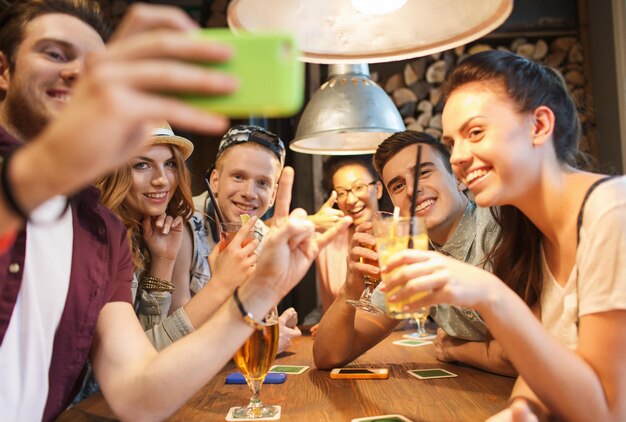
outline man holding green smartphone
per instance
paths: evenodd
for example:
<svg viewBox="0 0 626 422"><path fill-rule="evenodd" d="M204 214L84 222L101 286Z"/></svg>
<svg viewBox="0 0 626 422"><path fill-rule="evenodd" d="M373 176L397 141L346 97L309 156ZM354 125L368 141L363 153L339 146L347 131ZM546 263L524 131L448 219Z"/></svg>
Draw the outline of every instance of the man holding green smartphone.
<svg viewBox="0 0 626 422"><path fill-rule="evenodd" d="M16 229L16 240L0 258L0 409L5 420L53 420L65 409L79 386L80 375L89 356L108 403L120 419L166 419L214 376L253 332L234 299L229 299L205 325L157 354L138 323L131 302L132 265L125 228L111 213L98 205L96 188L80 189L98 176L126 162L148 143L148 130L153 120L167 120L186 130L219 133L227 127L226 118L194 109L164 92L198 91L208 95L227 94L237 87L233 79L214 71L209 72L184 62L227 60L231 53L228 47L195 40L187 33L198 26L179 8L133 5L107 47L97 22L102 20L96 3L86 0L31 0L15 2L0 15L0 175L0 234ZM340 227L314 239L314 226L306 220L304 212L294 211L267 241L254 276L239 289L240 301L250 315L264 315L300 280L323 245Z"/></svg>

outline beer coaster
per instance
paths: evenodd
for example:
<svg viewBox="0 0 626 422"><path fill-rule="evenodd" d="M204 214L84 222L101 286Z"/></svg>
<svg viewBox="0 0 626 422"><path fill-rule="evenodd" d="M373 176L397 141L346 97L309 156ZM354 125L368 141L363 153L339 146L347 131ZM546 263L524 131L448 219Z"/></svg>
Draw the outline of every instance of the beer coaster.
<svg viewBox="0 0 626 422"><path fill-rule="evenodd" d="M406 339L411 339L425 341L432 340L436 338L436 334L430 334L426 336L421 337L416 333L412 333L410 334L404 334L402 337Z"/></svg>
<svg viewBox="0 0 626 422"><path fill-rule="evenodd" d="M432 344L432 341L423 341L411 339L403 339L401 340L397 340L392 342L392 344L397 345L408 347L417 347L424 346L430 344Z"/></svg>
<svg viewBox="0 0 626 422"><path fill-rule="evenodd" d="M309 366L286 365L275 365L270 368L270 373L281 373L297 375L304 373L305 371L309 369Z"/></svg>
<svg viewBox="0 0 626 422"><path fill-rule="evenodd" d="M257 418L251 419L243 417L244 418L237 418L233 416L233 412L242 406L231 407L228 412L226 416L225 421L231 422L248 421L268 421L279 420L281 415L281 406L277 405L271 405L279 410L274 416L265 418Z"/></svg>
<svg viewBox="0 0 626 422"><path fill-rule="evenodd" d="M438 368L434 368L432 369L423 369L409 370L408 373L413 376L419 379L431 379L444 378L457 377L457 374L451 372L444 369Z"/></svg>

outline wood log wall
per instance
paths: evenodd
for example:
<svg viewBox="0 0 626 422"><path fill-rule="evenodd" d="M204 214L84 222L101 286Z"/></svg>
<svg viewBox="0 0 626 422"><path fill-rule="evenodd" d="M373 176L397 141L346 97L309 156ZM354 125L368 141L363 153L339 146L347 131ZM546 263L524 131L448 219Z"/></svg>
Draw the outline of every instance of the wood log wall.
<svg viewBox="0 0 626 422"><path fill-rule="evenodd" d="M517 38L506 44L498 43L487 44L481 43L465 46L428 56L405 61L401 63L372 65L372 78L390 95L398 109L408 129L427 132L439 140L442 134L441 115L443 106L442 85L446 75L457 63L468 55L491 49L499 49L511 51L559 70L563 74L578 109L583 129L583 135L581 141L581 149L591 155L594 151L592 139L595 139L595 127L589 80L584 71L584 58L582 45L576 37L564 36L549 40L541 39L530 41L524 38ZM392 66L395 70L389 72Z"/></svg>

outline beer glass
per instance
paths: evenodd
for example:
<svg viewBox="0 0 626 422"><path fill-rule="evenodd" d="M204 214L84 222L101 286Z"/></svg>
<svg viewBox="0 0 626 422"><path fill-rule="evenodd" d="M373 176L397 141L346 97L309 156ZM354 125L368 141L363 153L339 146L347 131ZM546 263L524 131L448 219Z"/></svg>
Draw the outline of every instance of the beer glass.
<svg viewBox="0 0 626 422"><path fill-rule="evenodd" d="M276 356L279 338L278 312L275 306L265 317L266 327L261 330L255 330L252 334L235 354L233 358L237 366L244 376L252 394L248 406L236 408L233 413L234 418L248 419L267 418L276 415L280 408L279 406L269 406L262 403L259 396L262 384Z"/></svg>
<svg viewBox="0 0 626 422"><path fill-rule="evenodd" d="M428 250L428 239L424 221L421 217L396 217L382 214L379 218L375 218L373 222L374 234L376 239L379 257L380 266L385 266L391 256L400 251L410 248L424 250ZM402 287L401 286L385 294L386 301L387 315L395 319L404 319L417 318L423 314L427 314L428 310L420 308L419 310L412 312L407 312L403 311L403 307L407 304L419 299L427 294L426 292L420 292L413 295L409 298L405 300L393 302L389 302L388 298ZM383 282L390 274L383 274Z"/></svg>
<svg viewBox="0 0 626 422"><path fill-rule="evenodd" d="M364 275L365 288L359 300L345 300L348 304L358 309L375 314L381 314L385 312L374 304L372 302L372 296L376 286L380 283L381 279L380 273L373 275ZM392 216L390 212L379 211L374 214L371 221L372 221L384 215L388 217ZM377 261L368 259L361 257L360 262L369 264L375 266L379 266ZM373 250L377 250L375 245L362 245L362 246Z"/></svg>

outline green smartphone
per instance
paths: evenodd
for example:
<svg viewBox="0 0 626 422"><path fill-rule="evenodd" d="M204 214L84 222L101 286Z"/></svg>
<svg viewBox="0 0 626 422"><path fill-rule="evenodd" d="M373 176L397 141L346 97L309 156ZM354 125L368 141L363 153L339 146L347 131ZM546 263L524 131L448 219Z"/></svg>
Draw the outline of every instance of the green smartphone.
<svg viewBox="0 0 626 422"><path fill-rule="evenodd" d="M252 115L267 117L287 117L296 114L302 106L304 95L304 64L298 60L299 52L292 36L281 33L249 33L235 34L225 28L197 30L197 36L232 45L234 52L233 57L226 63L209 63L205 65L238 77L239 87L235 93L227 95L213 96L182 94L183 98L195 106L237 118L244 118Z"/></svg>

